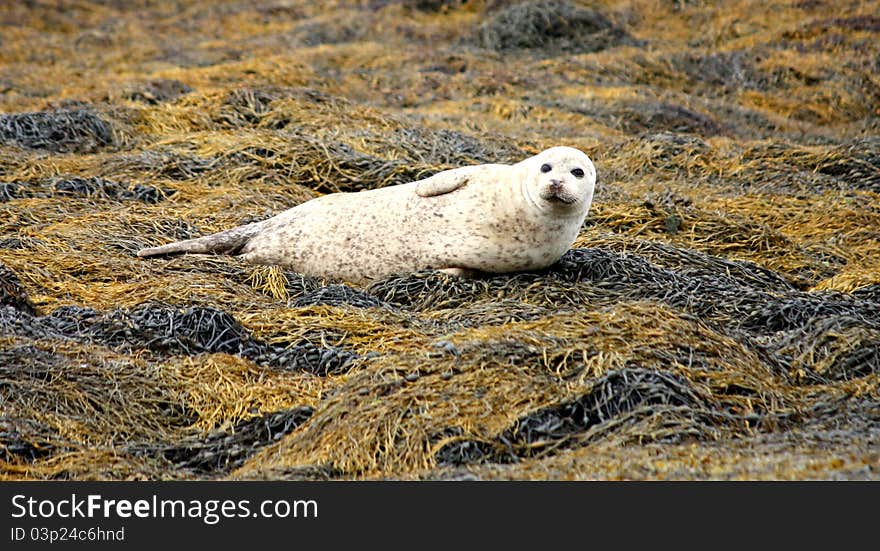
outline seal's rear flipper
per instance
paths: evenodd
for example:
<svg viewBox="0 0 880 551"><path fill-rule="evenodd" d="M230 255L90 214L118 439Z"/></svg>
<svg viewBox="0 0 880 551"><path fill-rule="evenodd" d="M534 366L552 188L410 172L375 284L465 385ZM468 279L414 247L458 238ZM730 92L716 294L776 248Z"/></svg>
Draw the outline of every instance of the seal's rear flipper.
<svg viewBox="0 0 880 551"><path fill-rule="evenodd" d="M247 243L259 232L263 225L262 223L248 224L199 238L176 242L161 246L142 249L137 253L137 257L146 257L170 255L186 253L232 255L238 255Z"/></svg>

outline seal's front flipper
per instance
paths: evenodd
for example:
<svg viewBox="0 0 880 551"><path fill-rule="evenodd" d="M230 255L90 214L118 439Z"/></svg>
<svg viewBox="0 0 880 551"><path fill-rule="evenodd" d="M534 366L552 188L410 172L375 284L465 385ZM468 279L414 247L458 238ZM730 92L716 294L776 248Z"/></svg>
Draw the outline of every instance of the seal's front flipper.
<svg viewBox="0 0 880 551"><path fill-rule="evenodd" d="M476 278L480 276L484 273L478 270L474 270L465 268L447 268L438 270L439 271L455 277L459 277L465 279L472 279Z"/></svg>
<svg viewBox="0 0 880 551"><path fill-rule="evenodd" d="M430 177L417 182L416 189L417 196L426 197L433 197L449 193L465 186L468 182L468 177L460 172L456 174L457 170L441 172Z"/></svg>

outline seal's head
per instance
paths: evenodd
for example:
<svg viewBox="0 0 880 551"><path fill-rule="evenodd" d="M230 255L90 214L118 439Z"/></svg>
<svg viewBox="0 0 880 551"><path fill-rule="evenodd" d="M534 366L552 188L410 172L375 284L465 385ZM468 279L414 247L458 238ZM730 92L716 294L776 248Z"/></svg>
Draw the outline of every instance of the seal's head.
<svg viewBox="0 0 880 551"><path fill-rule="evenodd" d="M569 213L573 215L585 215L591 205L596 179L596 170L590 158L578 149L560 146L551 148L518 163L518 168L523 171L523 180L524 192L529 201L542 211L564 216Z"/></svg>

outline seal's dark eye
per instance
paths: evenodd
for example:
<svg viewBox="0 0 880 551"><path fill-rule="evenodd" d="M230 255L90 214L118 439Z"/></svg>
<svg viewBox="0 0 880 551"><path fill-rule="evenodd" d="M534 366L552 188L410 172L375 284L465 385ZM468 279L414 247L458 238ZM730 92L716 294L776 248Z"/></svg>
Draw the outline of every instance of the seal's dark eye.
<svg viewBox="0 0 880 551"><path fill-rule="evenodd" d="M543 164L540 169L542 173L546 173L551 171L552 169L551 165L547 164Z"/></svg>
<svg viewBox="0 0 880 551"><path fill-rule="evenodd" d="M581 178L585 175L584 171L580 168L576 168L571 171L571 173L577 178Z"/></svg>

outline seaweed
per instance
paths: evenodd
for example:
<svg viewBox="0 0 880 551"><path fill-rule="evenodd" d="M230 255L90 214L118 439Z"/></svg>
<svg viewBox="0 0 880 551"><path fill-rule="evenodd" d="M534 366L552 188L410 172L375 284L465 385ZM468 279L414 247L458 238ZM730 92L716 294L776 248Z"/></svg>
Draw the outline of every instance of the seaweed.
<svg viewBox="0 0 880 551"><path fill-rule="evenodd" d="M803 328L809 321L826 317L843 318L851 318L868 327L880 329L880 303L868 300L858 300L849 295L831 291L832 292L800 293L769 300L743 321L743 327L770 332Z"/></svg>
<svg viewBox="0 0 880 551"><path fill-rule="evenodd" d="M334 306L347 305L359 308L373 308L386 306L386 304L372 295L344 285L335 284L322 287L304 294L293 301L292 306L297 307L319 304L324 304Z"/></svg>
<svg viewBox="0 0 880 551"><path fill-rule="evenodd" d="M502 9L492 15L480 26L478 41L483 47L499 51L534 50L538 51L579 53L600 51L624 43L628 38L627 34L598 11L581 7L567 0L527 0Z"/></svg>
<svg viewBox="0 0 880 551"><path fill-rule="evenodd" d="M650 435L640 434L639 443L656 440L717 436L712 415L724 417L724 413L710 408L705 397L700 397L691 387L689 381L668 373L634 367L628 367L618 371L612 371L597 379L590 391L576 399L536 410L520 418L491 442L460 440L444 445L435 456L439 465L456 465L490 462L508 463L530 458L555 454L576 446L583 446L593 438L604 436L626 424L634 424L641 418L661 415L665 418L662 429Z"/></svg>
<svg viewBox="0 0 880 551"><path fill-rule="evenodd" d="M158 454L173 464L175 469L190 471L200 475L220 476L227 473L242 465L252 455L265 446L279 440L312 417L313 409L306 406L283 411L267 413L239 423L229 431L215 431L205 437L159 447L132 449L135 454Z"/></svg>
<svg viewBox="0 0 880 551"><path fill-rule="evenodd" d="M36 311L18 277L14 272L2 263L0 263L0 307L10 307L30 315L35 315Z"/></svg>
<svg viewBox="0 0 880 551"><path fill-rule="evenodd" d="M97 344L128 351L148 351L163 355L192 355L204 353L227 353L250 359L260 364L287 370L302 370L321 375L343 372L358 355L341 349L323 349L308 343L297 345L282 343L270 345L254 338L230 315L218 309L207 307L195 307L183 309L161 303L143 303L131 309L100 312L93 309L74 306L60 307L47 316L35 317L24 313L11 315L0 310L0 326L5 334L33 337L50 335L80 343Z"/></svg>
<svg viewBox="0 0 880 551"><path fill-rule="evenodd" d="M112 125L88 109L58 109L49 111L7 114L0 115L0 143L17 145L31 149L42 149L58 153L90 153L114 144Z"/></svg>
<svg viewBox="0 0 880 551"><path fill-rule="evenodd" d="M874 137L869 137L842 144L815 168L818 172L832 176L844 182L849 189L863 189L880 193L880 138Z"/></svg>
<svg viewBox="0 0 880 551"><path fill-rule="evenodd" d="M40 181L24 182L12 182L0 184L0 202L16 199L29 198L66 197L81 197L91 199L97 199L121 201L138 201L149 204L154 204L162 201L175 192L171 189L142 184L127 185L99 177L78 177L74 176L62 178L58 177Z"/></svg>
<svg viewBox="0 0 880 551"><path fill-rule="evenodd" d="M62 439L50 429L30 419L18 419L2 416L0 421L0 458L6 461L11 461L16 458L22 458L28 461L34 461L54 454L65 447L60 443Z"/></svg>
<svg viewBox="0 0 880 551"><path fill-rule="evenodd" d="M833 381L849 381L880 372L880 328L874 323L845 315L826 316L811 318L798 327L781 331L768 339L765 345L785 366L795 379L804 384L827 384Z"/></svg>
<svg viewBox="0 0 880 551"><path fill-rule="evenodd" d="M160 78L147 81L139 85L133 85L126 91L123 97L130 100L152 105L173 101L184 95L193 92L193 88L180 81L172 79L162 79Z"/></svg>

